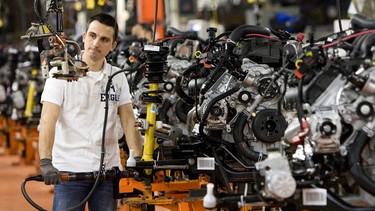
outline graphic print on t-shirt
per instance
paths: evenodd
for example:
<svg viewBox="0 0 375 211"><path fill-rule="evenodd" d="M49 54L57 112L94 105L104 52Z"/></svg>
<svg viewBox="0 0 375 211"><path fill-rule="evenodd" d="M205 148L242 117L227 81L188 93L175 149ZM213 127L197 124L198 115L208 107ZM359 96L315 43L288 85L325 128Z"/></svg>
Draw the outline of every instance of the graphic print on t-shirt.
<svg viewBox="0 0 375 211"><path fill-rule="evenodd" d="M119 88L115 88L114 84L112 83L110 87L109 94L108 93L109 99L107 100L111 101L115 101L117 102L119 101L120 93L119 95L120 90ZM106 98L105 89L104 87L101 88L100 101L103 102L104 102Z"/></svg>

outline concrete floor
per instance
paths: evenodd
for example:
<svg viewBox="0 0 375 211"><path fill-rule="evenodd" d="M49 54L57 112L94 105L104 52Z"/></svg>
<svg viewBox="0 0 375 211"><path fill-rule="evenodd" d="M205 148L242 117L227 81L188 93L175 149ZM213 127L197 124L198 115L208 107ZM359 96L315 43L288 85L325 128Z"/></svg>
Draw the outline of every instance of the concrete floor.
<svg viewBox="0 0 375 211"><path fill-rule="evenodd" d="M38 175L38 170L37 165L33 164L29 165L25 165L23 161L20 159L21 155L10 155L3 145L3 143L0 139L0 211L32 211L37 210L23 197L21 190L21 184L27 177ZM53 186L48 186L41 182L31 181L26 183L26 191L30 198L38 205L46 210L50 211L52 210L53 196ZM168 211L168 209L156 206L155 211ZM125 206L120 203L117 210L128 210ZM89 209L86 206L86 211Z"/></svg>
<svg viewBox="0 0 375 211"><path fill-rule="evenodd" d="M21 185L25 178L36 175L37 174L37 170L35 165L26 165L20 162L20 155L9 155L5 149L0 147L0 200L1 198L0 207L0 211L25 211L38 210L31 206L23 196L21 190ZM26 185L26 190L31 199L40 206L47 210L51 210L52 206L53 196L53 186L48 186L41 182L30 181Z"/></svg>

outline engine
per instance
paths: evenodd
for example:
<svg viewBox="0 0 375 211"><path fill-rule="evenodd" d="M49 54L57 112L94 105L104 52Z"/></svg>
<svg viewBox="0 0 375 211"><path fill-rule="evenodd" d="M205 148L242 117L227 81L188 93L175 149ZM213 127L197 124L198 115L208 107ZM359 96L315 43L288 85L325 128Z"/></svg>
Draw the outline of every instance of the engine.
<svg viewBox="0 0 375 211"><path fill-rule="evenodd" d="M134 104L138 111L137 127L145 136L143 160L131 162L125 171L115 173L114 177L132 177L139 182L143 180L145 190L141 193L135 191L135 199L127 202L143 206L149 203L169 202L171 193L190 191L186 200L193 200L191 194L196 194L201 198L211 198L200 195L202 187L213 188L206 183L214 183L216 200L212 200L207 209L215 208L233 210L242 209L245 205L294 210L326 208L330 210L374 210L373 207L356 209L355 205L350 204L349 198L354 196L370 206L374 206L375 196L375 76L374 69L375 21L354 15L351 30L323 38L316 42L311 34L308 43L304 43L302 36L292 37L288 32L272 30L266 27L243 25L231 31L216 36L214 28L206 29L209 35L207 40L200 39L195 32L183 32L173 28L167 30L167 38L157 41L151 46L136 41L119 54L128 58L117 57L125 68ZM181 190L181 183L186 184L188 188ZM77 71L73 77L82 77ZM63 72L61 77L70 76ZM164 184L159 186L151 183ZM160 188L153 192L154 187Z"/></svg>
<svg viewBox="0 0 375 211"><path fill-rule="evenodd" d="M167 42L158 43L164 47L168 47L169 51L165 59L165 76L162 82L164 93L158 91L160 97L155 134L157 145L153 153L154 163L141 163L139 177L151 178L142 172L146 164L155 171L170 167L172 173L163 176L166 182L179 182L187 178L192 180L204 177L214 181L218 199L217 204L212 207L234 210L242 207L245 200L252 205L260 203L267 207L284 208L288 210L328 207L333 210L353 210L347 199L353 196L370 206L374 206L375 172L374 158L375 154L373 137L375 129L374 110L374 74L372 61L373 53L369 48L374 44L370 35L366 38L362 35L373 31L360 28L339 37L327 37L324 41L316 42L310 37L309 43L304 43L301 37L294 38L284 31L272 31L264 27L243 25L228 34L220 35L216 37L212 34L207 41L198 40L194 33L189 32L183 33L173 28ZM139 101L145 96L146 79L139 77L133 93ZM137 103L141 113L145 113L145 105ZM345 41L348 46L338 45Z"/></svg>

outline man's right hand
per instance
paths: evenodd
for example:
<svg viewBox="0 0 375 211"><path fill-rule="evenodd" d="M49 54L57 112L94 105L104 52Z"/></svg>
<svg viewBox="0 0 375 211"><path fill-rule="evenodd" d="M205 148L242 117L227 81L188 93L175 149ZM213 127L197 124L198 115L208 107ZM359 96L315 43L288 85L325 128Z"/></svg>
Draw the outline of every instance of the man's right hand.
<svg viewBox="0 0 375 211"><path fill-rule="evenodd" d="M40 167L41 175L43 176L45 184L47 185L56 184L60 184L61 182L61 178L59 170L55 168L52 164L52 160L47 158L44 158L40 160Z"/></svg>

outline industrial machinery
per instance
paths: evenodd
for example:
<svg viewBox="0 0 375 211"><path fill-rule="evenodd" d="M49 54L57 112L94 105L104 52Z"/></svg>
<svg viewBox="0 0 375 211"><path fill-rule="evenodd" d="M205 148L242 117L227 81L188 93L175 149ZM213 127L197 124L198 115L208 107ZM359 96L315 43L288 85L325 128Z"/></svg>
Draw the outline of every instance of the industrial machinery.
<svg viewBox="0 0 375 211"><path fill-rule="evenodd" d="M311 33L306 43L301 33L295 38L285 31L278 31L265 27L249 25L242 25L232 31L217 35L214 28L207 29L208 40L201 40L193 33L171 29L167 30L168 38L143 47L137 54L137 72L129 71L141 78L134 81L134 94L147 105L136 104L144 113L135 124L145 135L143 159L133 162L131 154L124 172L117 169L104 172L93 172L63 175L63 180L110 179L120 188L115 190L114 197L118 198L132 210L151 210L157 205L174 210L202 210L207 209L230 210L247 210L279 208L289 210L374 210L375 185L374 142L375 113L374 82L374 44L375 20L356 14L352 19L350 29L316 40ZM33 206L40 209L28 196L25 190L25 182L32 180L42 181L41 176L26 178L22 188L24 195ZM168 112L176 115L179 120L171 121ZM167 81L174 86L167 95L169 87L165 85ZM63 79L73 79L62 72ZM176 72L176 63L183 67ZM362 205L350 203L354 199ZM78 70L73 77L80 75Z"/></svg>
<svg viewBox="0 0 375 211"><path fill-rule="evenodd" d="M47 12L46 17L42 17L38 9L39 1L35 0L34 3L34 11L39 20L39 23L32 23L32 26L27 30L26 35L20 37L22 39L26 39L32 41L37 41L40 53L41 63L41 71L44 78L48 78L50 74L50 69L53 67L57 67L55 72L50 75L53 77L72 81L77 79L80 77L85 76L88 70L88 66L80 59L80 54L81 50L79 44L72 40L64 39L62 17L63 9L62 0L56 0L48 1L47 8L46 7ZM56 14L56 31L48 22L48 18L51 13ZM48 50L43 44L44 38L48 38ZM73 46L73 53L70 52L70 46ZM73 58L77 56L77 59Z"/></svg>

